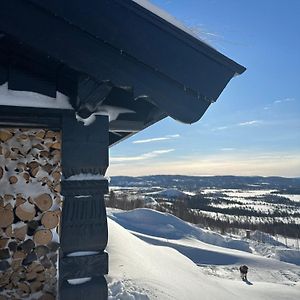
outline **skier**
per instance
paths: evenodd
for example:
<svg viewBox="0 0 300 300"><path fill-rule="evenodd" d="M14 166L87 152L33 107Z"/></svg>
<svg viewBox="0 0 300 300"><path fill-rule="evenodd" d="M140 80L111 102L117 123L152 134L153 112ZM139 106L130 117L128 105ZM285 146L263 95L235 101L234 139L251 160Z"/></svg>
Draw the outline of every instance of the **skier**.
<svg viewBox="0 0 300 300"><path fill-rule="evenodd" d="M248 267L246 265L242 265L242 267L241 265L239 269L240 271L240 275L243 281L247 281L247 277Z"/></svg>

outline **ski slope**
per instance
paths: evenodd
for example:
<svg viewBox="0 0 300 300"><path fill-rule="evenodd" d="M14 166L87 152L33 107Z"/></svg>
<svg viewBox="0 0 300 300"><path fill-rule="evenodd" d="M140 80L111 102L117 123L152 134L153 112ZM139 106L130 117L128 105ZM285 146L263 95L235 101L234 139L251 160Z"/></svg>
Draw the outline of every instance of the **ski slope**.
<svg viewBox="0 0 300 300"><path fill-rule="evenodd" d="M134 299L142 300L147 299L193 300L200 299L273 299L298 299L300 294L300 269L299 265L284 262L277 259L269 258L257 254L253 254L251 244L241 239L234 239L211 232L200 229L173 216L148 209L141 209L125 212L112 209L108 209L109 242L107 247L110 257L110 270L107 278L109 286L109 299L129 300ZM238 267L242 264L247 264L249 268L248 282L240 281ZM300 253L293 251L293 261L300 261Z"/></svg>

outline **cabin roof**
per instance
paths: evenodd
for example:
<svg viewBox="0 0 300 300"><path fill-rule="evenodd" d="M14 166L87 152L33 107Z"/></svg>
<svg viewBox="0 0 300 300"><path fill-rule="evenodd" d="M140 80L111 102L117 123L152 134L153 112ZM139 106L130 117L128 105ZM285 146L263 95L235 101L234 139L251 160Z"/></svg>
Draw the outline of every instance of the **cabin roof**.
<svg viewBox="0 0 300 300"><path fill-rule="evenodd" d="M110 144L113 144L143 129L167 116L185 123L193 123L200 119L211 103L215 102L232 77L245 71L245 68L217 51L199 39L176 21L142 0L87 0L83 2L74 0L7 0L0 3L0 85L7 84L7 90L35 92L51 98L56 104L58 92L67 96L71 106L81 118L87 118L93 114L107 113L115 116L110 123ZM0 102L9 112L9 106L23 106L12 102L8 103ZM49 109L57 109L56 105L40 110L41 114L49 115ZM41 96L35 103L35 108L45 107Z"/></svg>

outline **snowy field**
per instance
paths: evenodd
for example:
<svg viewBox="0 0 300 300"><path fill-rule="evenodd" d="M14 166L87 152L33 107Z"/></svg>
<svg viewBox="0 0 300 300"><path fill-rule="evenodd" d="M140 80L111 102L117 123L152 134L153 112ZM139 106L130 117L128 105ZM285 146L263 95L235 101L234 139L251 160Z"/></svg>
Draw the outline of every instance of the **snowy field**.
<svg viewBox="0 0 300 300"><path fill-rule="evenodd" d="M284 299L288 300L299 299L300 291L300 252L286 248L280 242L270 239L270 244L231 238L209 231L200 229L173 216L148 209L138 209L126 212L108 208L109 242L107 249L110 256L110 270L107 278L109 286L109 299L130 300L158 299L165 300L222 299L226 300L241 299ZM248 282L243 282L239 277L238 267L242 264L247 264L249 268ZM283 261L289 261L294 263L288 263Z"/></svg>

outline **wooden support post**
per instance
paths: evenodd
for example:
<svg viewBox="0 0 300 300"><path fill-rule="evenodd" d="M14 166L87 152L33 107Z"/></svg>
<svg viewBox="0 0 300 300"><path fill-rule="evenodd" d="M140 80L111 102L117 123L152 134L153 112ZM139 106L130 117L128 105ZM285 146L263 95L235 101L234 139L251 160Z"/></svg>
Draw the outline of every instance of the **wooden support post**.
<svg viewBox="0 0 300 300"><path fill-rule="evenodd" d="M61 183L61 192L64 197L62 215L60 237L59 284L59 296L61 300L107 299L107 284L103 274L108 274L108 256L105 250L108 238L106 212L104 200L104 194L108 192L108 181L103 177L108 166L108 145L109 141L108 116L97 116L95 121L89 127L78 121L73 117L67 116L63 118L62 139L62 167L63 179ZM84 279L80 285L74 285L74 279Z"/></svg>

